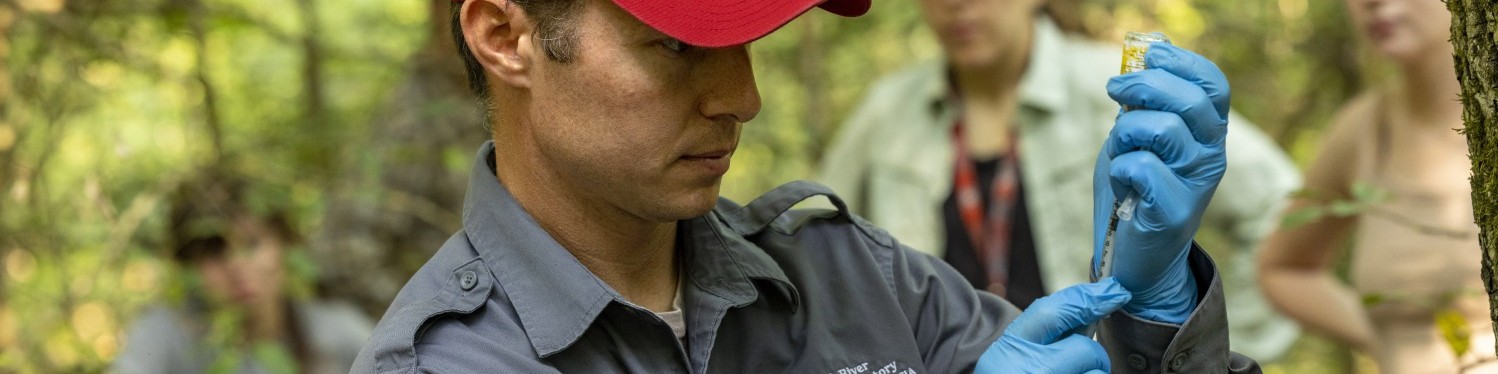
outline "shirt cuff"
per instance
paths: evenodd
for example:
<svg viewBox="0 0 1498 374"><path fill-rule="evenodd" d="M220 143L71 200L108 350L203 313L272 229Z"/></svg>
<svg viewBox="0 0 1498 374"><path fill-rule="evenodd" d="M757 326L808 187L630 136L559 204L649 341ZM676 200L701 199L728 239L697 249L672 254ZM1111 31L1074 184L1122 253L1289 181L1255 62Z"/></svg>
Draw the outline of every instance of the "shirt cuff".
<svg viewBox="0 0 1498 374"><path fill-rule="evenodd" d="M1197 286L1196 305L1185 322L1179 325L1152 321L1123 312L1113 313L1102 321L1098 339L1106 349L1111 360L1113 373L1206 373L1257 369L1257 365L1242 357L1234 357L1229 350L1226 313L1221 283L1212 260L1197 244L1193 243L1187 262Z"/></svg>

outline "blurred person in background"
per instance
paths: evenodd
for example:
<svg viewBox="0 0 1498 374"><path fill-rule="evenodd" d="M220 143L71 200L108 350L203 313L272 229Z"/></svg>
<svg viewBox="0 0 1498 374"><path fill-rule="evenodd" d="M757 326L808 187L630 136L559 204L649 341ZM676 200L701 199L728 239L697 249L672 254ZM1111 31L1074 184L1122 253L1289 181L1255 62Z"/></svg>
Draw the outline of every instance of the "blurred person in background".
<svg viewBox="0 0 1498 374"><path fill-rule="evenodd" d="M186 283L184 301L149 308L134 324L113 369L121 373L346 373L373 327L368 318L350 305L296 297L288 291L288 251L301 243L301 237L291 225L289 209L277 201L285 196L253 196L247 179L221 172L209 172L181 185L174 195L169 220L172 255Z"/></svg>
<svg viewBox="0 0 1498 374"><path fill-rule="evenodd" d="M1431 0L1347 0L1351 18L1379 57L1392 65L1394 73L1385 85L1370 89L1342 107L1323 140L1321 152L1306 174L1306 192L1292 202L1289 215L1308 213L1317 218L1306 224L1284 228L1270 236L1260 254L1260 283L1273 304L1302 325L1374 357L1382 373L1498 373L1488 306L1479 274L1481 261L1468 177L1470 172L1465 136L1454 130L1462 127L1459 94L1450 42L1450 15L1442 2ZM1339 280L1335 270L1340 248L1350 248L1349 284Z"/></svg>
<svg viewBox="0 0 1498 374"><path fill-rule="evenodd" d="M1075 7L1063 0L922 0L920 4L925 20L937 35L945 56L900 71L878 82L841 128L824 158L820 179L846 200L849 208L914 248L944 259L978 288L999 294L1022 308L1035 299L1071 285L1088 282L1092 238L1073 233L1092 224L1093 150L1102 145L1120 108L1102 89L1119 70L1121 46L1085 38ZM1233 253L1222 266L1230 315L1230 339L1234 350L1263 361L1278 358L1299 335L1295 324L1276 314L1263 300L1254 281L1254 247L1274 227L1276 214L1288 194L1299 186L1299 174L1284 153L1249 121L1235 115L1226 142L1231 164L1203 220L1203 230L1215 232ZM966 202L958 197L964 194L976 197Z"/></svg>

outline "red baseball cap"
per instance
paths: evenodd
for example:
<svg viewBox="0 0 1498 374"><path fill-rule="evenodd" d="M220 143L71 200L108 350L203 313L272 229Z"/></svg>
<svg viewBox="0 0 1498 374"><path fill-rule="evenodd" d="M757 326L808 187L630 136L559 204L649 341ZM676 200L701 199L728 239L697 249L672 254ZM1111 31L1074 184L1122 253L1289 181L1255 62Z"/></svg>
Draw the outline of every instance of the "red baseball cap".
<svg viewBox="0 0 1498 374"><path fill-rule="evenodd" d="M772 32L814 6L818 6L834 14L847 17L856 17L868 12L871 0L611 0L616 4L637 18L653 28L690 45L706 47L721 47L748 43ZM465 0L450 0L456 4Z"/></svg>
<svg viewBox="0 0 1498 374"><path fill-rule="evenodd" d="M871 0L611 0L616 4L643 22L657 30L690 45L706 47L721 47L748 43L772 32L815 6L837 15L848 17L856 17L868 12Z"/></svg>

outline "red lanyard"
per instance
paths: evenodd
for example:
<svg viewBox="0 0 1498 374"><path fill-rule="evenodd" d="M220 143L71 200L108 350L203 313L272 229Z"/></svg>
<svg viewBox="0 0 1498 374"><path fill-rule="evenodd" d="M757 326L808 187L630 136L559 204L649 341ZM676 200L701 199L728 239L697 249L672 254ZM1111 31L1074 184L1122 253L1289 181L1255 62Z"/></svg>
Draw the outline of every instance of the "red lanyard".
<svg viewBox="0 0 1498 374"><path fill-rule="evenodd" d="M960 217L989 280L988 290L1002 297L1006 295L1008 277L1011 237L1011 215L1016 206L1019 184L1016 133L1011 131L1010 144L1006 153L999 161L989 197L989 208L985 215L976 166L969 153L963 134L964 121L959 118L953 127L953 140L956 158L954 192Z"/></svg>

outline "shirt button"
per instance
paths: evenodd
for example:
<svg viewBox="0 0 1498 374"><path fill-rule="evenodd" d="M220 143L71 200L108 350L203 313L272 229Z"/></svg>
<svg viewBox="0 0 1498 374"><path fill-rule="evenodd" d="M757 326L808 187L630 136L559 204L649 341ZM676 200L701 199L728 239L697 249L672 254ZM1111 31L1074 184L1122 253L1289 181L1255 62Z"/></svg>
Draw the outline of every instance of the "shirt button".
<svg viewBox="0 0 1498 374"><path fill-rule="evenodd" d="M465 291L471 290L476 285L477 281L477 276L475 272L470 270L471 271L464 271L460 276L460 287Z"/></svg>
<svg viewBox="0 0 1498 374"><path fill-rule="evenodd" d="M1180 371L1185 364L1188 359L1190 354L1190 350L1186 350L1174 356L1174 357L1170 363L1170 371Z"/></svg>
<svg viewBox="0 0 1498 374"><path fill-rule="evenodd" d="M1129 367L1133 370L1137 371L1141 371L1146 370L1148 364L1146 360L1142 355L1138 354L1130 354L1127 359L1127 363Z"/></svg>

